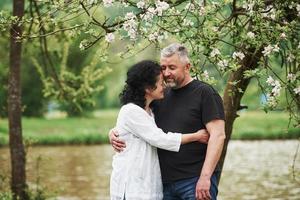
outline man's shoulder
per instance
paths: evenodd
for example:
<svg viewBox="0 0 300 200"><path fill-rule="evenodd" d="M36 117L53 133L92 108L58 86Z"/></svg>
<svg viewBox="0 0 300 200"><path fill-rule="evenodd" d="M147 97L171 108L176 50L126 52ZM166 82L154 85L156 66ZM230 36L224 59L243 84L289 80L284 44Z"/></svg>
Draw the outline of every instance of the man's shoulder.
<svg viewBox="0 0 300 200"><path fill-rule="evenodd" d="M216 91L213 86L205 82L198 80L194 80L194 84L198 91L203 92L216 93Z"/></svg>

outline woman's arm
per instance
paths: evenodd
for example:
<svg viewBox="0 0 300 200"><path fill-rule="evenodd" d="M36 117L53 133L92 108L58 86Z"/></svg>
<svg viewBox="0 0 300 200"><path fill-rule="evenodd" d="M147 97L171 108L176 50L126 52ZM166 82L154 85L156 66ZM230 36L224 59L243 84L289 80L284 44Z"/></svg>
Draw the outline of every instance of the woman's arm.
<svg viewBox="0 0 300 200"><path fill-rule="evenodd" d="M184 134L181 135L181 144L184 144L197 141L201 143L207 144L209 139L209 135L205 128L200 130L194 133ZM117 130L113 129L111 129L109 133L109 140L112 146L116 152L119 152L123 151L126 146L125 142L119 139L118 136L119 136Z"/></svg>
<svg viewBox="0 0 300 200"><path fill-rule="evenodd" d="M180 147L180 144L184 144L190 142L200 141L204 136L203 131L198 132L190 134L170 133L172 132L166 133L161 129L157 127L153 121L143 109L133 104L124 106L121 110L119 114L120 119L125 125L125 129L129 132L133 134L142 139L153 146L163 149L171 151L179 151ZM183 138L183 142L181 141Z"/></svg>
<svg viewBox="0 0 300 200"><path fill-rule="evenodd" d="M194 133L182 134L181 139L181 144L185 144L187 143L194 142L198 141L198 142L207 144L208 143L209 135L207 131L205 130L207 129L201 129Z"/></svg>

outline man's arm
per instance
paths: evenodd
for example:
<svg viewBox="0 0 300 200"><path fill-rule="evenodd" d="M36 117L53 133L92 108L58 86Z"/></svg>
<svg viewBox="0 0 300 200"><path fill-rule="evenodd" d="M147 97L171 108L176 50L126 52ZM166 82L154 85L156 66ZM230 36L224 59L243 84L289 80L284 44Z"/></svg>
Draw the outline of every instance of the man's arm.
<svg viewBox="0 0 300 200"><path fill-rule="evenodd" d="M206 125L207 130L210 135L210 137L208 143L206 155L203 167L202 168L201 174L196 186L196 199L206 199L211 198L209 193L211 184L210 179L214 171L222 152L223 147L225 138L225 124L224 120L217 119L209 122Z"/></svg>
<svg viewBox="0 0 300 200"><path fill-rule="evenodd" d="M114 129L111 129L109 132L109 140L112 146L116 152L120 152L123 151L126 146L125 142L122 140L120 140L118 136L119 136L118 132Z"/></svg>

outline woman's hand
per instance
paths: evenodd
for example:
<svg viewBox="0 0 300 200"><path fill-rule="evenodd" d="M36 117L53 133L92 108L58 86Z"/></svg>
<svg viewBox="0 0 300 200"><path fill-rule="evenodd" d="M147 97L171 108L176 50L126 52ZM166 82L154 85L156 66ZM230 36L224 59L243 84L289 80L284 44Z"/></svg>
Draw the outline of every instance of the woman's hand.
<svg viewBox="0 0 300 200"><path fill-rule="evenodd" d="M195 133L197 138L197 141L201 143L207 144L210 136L209 135L209 134L206 129L201 129L199 130Z"/></svg>

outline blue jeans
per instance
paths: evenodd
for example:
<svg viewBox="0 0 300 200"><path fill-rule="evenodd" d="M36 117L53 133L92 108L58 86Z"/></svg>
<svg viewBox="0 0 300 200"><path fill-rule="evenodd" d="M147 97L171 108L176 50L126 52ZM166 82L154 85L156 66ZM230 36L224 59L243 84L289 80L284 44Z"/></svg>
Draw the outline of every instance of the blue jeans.
<svg viewBox="0 0 300 200"><path fill-rule="evenodd" d="M196 199L195 194L195 190L197 182L199 178L200 177L192 177L194 178L190 178L177 181L169 183L164 183L163 186L163 196L164 194L163 200L194 200ZM217 184L217 175L215 171L211 177L211 181L210 194L212 198L211 200L217 200L218 189Z"/></svg>

